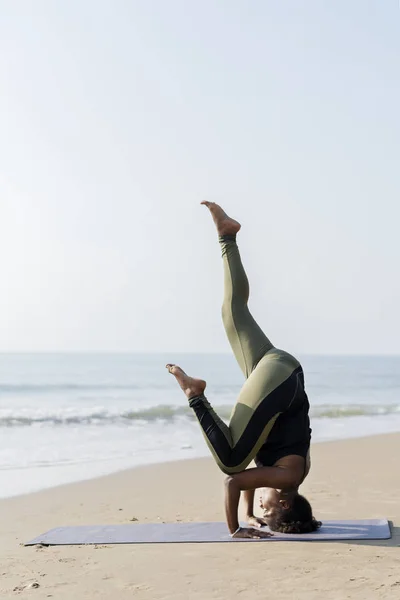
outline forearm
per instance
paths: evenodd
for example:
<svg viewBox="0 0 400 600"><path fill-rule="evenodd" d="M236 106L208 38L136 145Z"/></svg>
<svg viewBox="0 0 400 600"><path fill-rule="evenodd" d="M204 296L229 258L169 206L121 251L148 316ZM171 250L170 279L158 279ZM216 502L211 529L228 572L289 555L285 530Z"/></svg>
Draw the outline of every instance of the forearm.
<svg viewBox="0 0 400 600"><path fill-rule="evenodd" d="M243 492L244 498L244 502L245 514L246 518L254 516L253 514L254 512L254 499L255 491L254 489L252 490L246 490Z"/></svg>
<svg viewBox="0 0 400 600"><path fill-rule="evenodd" d="M233 477L227 477L225 481L225 511L228 528L232 535L239 527L238 514L238 509L240 497L240 489Z"/></svg>

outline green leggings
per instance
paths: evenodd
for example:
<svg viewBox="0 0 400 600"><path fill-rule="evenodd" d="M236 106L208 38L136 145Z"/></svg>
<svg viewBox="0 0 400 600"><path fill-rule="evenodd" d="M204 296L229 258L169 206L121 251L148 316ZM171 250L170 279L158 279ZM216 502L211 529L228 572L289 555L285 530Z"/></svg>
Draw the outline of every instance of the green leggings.
<svg viewBox="0 0 400 600"><path fill-rule="evenodd" d="M205 439L218 465L224 473L231 474L244 470L255 456L266 441L279 415L289 408L299 391L299 379L302 375L301 367L298 361L291 355L274 347L254 319L248 308L249 284L241 259L235 236L222 236L220 240L222 251L224 270L224 297L222 313L226 333L237 361L246 378L245 382L232 412L228 427L220 418L203 395L189 399L189 403L194 410L202 428Z"/></svg>

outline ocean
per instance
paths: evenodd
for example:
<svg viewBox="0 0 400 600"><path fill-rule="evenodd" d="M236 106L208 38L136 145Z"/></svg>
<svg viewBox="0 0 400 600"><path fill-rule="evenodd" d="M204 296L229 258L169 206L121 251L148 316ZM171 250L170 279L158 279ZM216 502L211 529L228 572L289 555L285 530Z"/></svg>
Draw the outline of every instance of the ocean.
<svg viewBox="0 0 400 600"><path fill-rule="evenodd" d="M171 355L109 354L0 354L0 497L10 497L65 483L91 478L138 465L209 455L198 425L188 407L185 397L165 368L167 361L178 364L191 375L207 379L207 397L224 419L228 419L244 378L231 355L191 354ZM400 430L400 357L305 356L300 358L305 372L307 391L311 406L311 420L314 442L363 436Z"/></svg>

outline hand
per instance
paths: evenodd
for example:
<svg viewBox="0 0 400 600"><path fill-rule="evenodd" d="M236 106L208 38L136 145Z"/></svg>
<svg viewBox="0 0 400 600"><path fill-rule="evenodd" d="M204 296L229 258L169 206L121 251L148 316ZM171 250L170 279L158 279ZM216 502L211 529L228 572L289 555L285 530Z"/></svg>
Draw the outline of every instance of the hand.
<svg viewBox="0 0 400 600"><path fill-rule="evenodd" d="M272 537L273 535L272 533L264 531L260 531L253 528L241 528L231 537L234 539L262 539Z"/></svg>
<svg viewBox="0 0 400 600"><path fill-rule="evenodd" d="M246 518L247 522L250 527L259 528L263 527L268 525L267 520L262 518L256 517L253 515Z"/></svg>

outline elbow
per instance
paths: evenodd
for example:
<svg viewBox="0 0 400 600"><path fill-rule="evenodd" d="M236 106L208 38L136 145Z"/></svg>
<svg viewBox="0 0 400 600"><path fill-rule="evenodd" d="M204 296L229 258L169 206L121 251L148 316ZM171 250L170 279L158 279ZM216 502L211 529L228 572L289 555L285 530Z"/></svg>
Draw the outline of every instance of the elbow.
<svg viewBox="0 0 400 600"><path fill-rule="evenodd" d="M227 476L224 481L226 491L230 491L235 489L239 489L236 481L234 476Z"/></svg>

